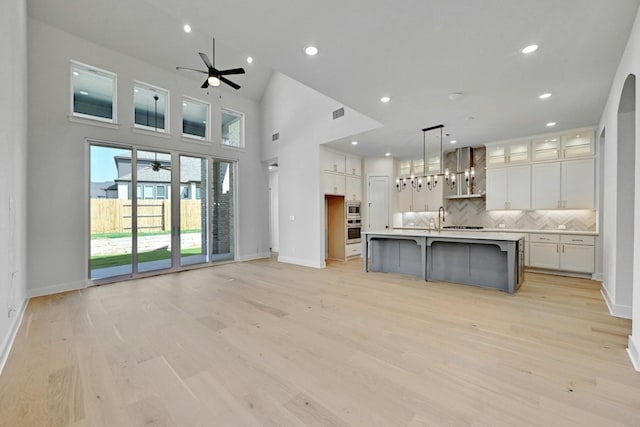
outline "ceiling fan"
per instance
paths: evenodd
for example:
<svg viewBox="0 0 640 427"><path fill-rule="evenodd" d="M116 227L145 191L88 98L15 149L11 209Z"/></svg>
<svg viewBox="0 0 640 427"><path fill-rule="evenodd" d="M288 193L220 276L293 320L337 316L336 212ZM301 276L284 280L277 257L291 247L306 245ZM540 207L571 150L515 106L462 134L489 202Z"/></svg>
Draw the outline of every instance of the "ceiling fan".
<svg viewBox="0 0 640 427"><path fill-rule="evenodd" d="M206 88L210 86L219 86L221 82L223 82L237 90L242 87L224 77L225 75L244 74L245 70L241 68L228 69L224 70L219 70L215 68L215 38L213 38L213 62L209 60L209 59L205 53L199 52L200 56L207 67L207 71L184 67L176 67L177 70L183 69L197 72L207 74L207 78L201 87Z"/></svg>

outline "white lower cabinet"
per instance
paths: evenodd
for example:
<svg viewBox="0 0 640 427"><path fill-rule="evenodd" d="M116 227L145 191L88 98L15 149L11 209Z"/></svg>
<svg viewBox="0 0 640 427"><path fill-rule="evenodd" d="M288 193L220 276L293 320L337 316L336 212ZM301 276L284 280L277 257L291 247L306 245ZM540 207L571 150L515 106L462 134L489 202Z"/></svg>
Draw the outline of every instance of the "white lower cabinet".
<svg viewBox="0 0 640 427"><path fill-rule="evenodd" d="M347 258L361 255L361 247L362 247L361 243L353 243L355 244L350 244L346 245L346 251L345 253Z"/></svg>
<svg viewBox="0 0 640 427"><path fill-rule="evenodd" d="M594 236L576 235L536 234L530 234L530 258L529 265L530 267L573 272L589 273L593 273L594 269L594 250L595 240Z"/></svg>
<svg viewBox="0 0 640 427"><path fill-rule="evenodd" d="M594 273L595 240L593 236L583 236L561 235L560 269L562 270L589 273Z"/></svg>

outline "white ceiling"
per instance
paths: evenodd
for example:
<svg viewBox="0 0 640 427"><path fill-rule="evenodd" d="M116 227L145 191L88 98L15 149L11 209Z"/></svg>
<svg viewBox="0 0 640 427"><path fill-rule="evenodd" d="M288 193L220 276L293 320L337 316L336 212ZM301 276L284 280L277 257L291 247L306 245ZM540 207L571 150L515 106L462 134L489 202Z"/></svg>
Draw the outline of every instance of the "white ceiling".
<svg viewBox="0 0 640 427"><path fill-rule="evenodd" d="M351 138L330 144L348 151L377 157L388 151L399 158L418 151L422 140L421 128L439 124L462 146L597 124L633 22L640 0L408 0L400 1L380 0L269 0L68 0L63 3L46 0L28 0L29 15L66 31L172 71L178 65L201 69L198 50L211 55L211 37L215 35L217 68L245 67L247 75L231 78L243 87L239 94L259 101L273 71L277 70L384 124L383 128L356 137L360 143L355 147L350 144ZM315 58L304 55L304 46L313 43L321 50ZM541 48L530 56L523 55L519 50L534 42ZM203 76L180 71L200 85ZM452 91L465 93L459 100L448 100ZM185 35L181 26L188 21L194 32ZM538 94L551 91L552 97L541 102ZM386 105L378 100L385 94L393 99ZM544 126L550 120L558 123L554 130ZM249 54L255 59L252 65L244 61Z"/></svg>

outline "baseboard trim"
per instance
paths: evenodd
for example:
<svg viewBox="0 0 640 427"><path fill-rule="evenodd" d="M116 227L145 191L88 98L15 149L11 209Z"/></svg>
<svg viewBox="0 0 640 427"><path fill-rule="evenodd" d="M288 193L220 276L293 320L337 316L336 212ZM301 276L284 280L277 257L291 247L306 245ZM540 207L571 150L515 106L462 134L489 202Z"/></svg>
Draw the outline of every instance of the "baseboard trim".
<svg viewBox="0 0 640 427"><path fill-rule="evenodd" d="M0 348L0 375L4 368L9 356L10 351L13 345L23 319L29 299L25 298L10 327L7 335Z"/></svg>
<svg viewBox="0 0 640 427"><path fill-rule="evenodd" d="M270 258L271 254L268 252L261 252L263 253L259 253L248 255L240 256L239 255L237 260L242 262L247 261L255 260L259 259Z"/></svg>
<svg viewBox="0 0 640 427"><path fill-rule="evenodd" d="M278 256L278 262L280 262L308 267L321 269L326 267L326 262L311 262L307 260L288 257Z"/></svg>
<svg viewBox="0 0 640 427"><path fill-rule="evenodd" d="M624 305L618 305L614 304L603 281L601 288L601 294L602 294L609 311L612 316L617 317L628 319L632 319L632 307Z"/></svg>
<svg viewBox="0 0 640 427"><path fill-rule="evenodd" d="M59 284L40 288L32 289L28 291L29 298L49 295L82 289L89 287L92 283L88 280L81 280L79 281Z"/></svg>
<svg viewBox="0 0 640 427"><path fill-rule="evenodd" d="M560 276L580 278L588 279L592 279L592 274L588 273L571 272L558 270L553 270L543 269L532 267L525 267L525 272L540 273L553 275Z"/></svg>
<svg viewBox="0 0 640 427"><path fill-rule="evenodd" d="M627 352L635 370L640 372L640 344L636 343L636 339L635 339L633 334L629 336Z"/></svg>
<svg viewBox="0 0 640 427"><path fill-rule="evenodd" d="M593 275L592 273L591 279L596 281L600 281L600 282L604 281L603 273L594 273Z"/></svg>

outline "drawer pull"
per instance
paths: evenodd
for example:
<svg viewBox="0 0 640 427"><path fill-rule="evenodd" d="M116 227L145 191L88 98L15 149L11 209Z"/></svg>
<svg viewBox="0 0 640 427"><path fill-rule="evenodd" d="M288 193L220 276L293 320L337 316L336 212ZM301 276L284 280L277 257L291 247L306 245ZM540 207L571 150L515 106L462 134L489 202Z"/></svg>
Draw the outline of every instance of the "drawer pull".
<svg viewBox="0 0 640 427"><path fill-rule="evenodd" d="M583 239L572 239L573 242L583 242Z"/></svg>
<svg viewBox="0 0 640 427"><path fill-rule="evenodd" d="M547 241L551 239L547 238L538 238L541 240L547 240Z"/></svg>

